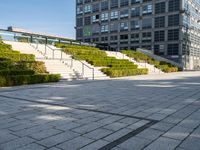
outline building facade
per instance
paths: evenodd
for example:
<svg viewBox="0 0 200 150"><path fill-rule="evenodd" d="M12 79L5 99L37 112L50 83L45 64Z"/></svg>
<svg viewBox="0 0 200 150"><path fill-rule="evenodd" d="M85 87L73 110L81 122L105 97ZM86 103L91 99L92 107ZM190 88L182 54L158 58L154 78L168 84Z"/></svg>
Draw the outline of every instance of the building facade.
<svg viewBox="0 0 200 150"><path fill-rule="evenodd" d="M181 64L188 69L194 69L200 67L200 0L76 0L76 38L78 41L109 45L113 49L117 50L126 49L136 50L138 47L152 51L154 54L159 55L177 62Z"/></svg>

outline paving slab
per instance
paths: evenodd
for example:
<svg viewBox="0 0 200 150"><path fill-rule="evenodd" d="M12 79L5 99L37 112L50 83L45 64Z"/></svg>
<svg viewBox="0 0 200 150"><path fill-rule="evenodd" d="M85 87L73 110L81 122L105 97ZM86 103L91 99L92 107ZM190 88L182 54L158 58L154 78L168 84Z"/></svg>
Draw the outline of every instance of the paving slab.
<svg viewBox="0 0 200 150"><path fill-rule="evenodd" d="M57 135L49 137L37 142L39 144L49 148L55 146L68 140L70 140L75 138L80 135L77 135L79 134L73 132L67 131L68 132L61 133Z"/></svg>
<svg viewBox="0 0 200 150"><path fill-rule="evenodd" d="M119 145L119 147L125 150L130 150L137 149L138 150L143 148L148 145L151 141L149 140L136 137L132 137L134 138L131 138L123 143Z"/></svg>
<svg viewBox="0 0 200 150"><path fill-rule="evenodd" d="M0 149L3 150L12 150L25 146L34 142L35 140L32 139L27 137L22 137L24 138L19 138L6 143L0 145Z"/></svg>
<svg viewBox="0 0 200 150"><path fill-rule="evenodd" d="M15 149L18 150L45 150L46 148L42 146L35 143L31 144Z"/></svg>
<svg viewBox="0 0 200 150"><path fill-rule="evenodd" d="M199 72L182 72L178 73L174 73L158 75L150 75L130 77L101 81L88 81L62 82L50 84L44 84L6 88L0 88L0 150L36 149L55 150L91 149L108 150L138 150L142 149L161 150L175 150L194 150L199 148L200 130L200 79Z"/></svg>
<svg viewBox="0 0 200 150"><path fill-rule="evenodd" d="M93 131L83 135L85 137L96 140L103 138L109 135L110 134L114 133L113 132L109 130L103 128L99 128L99 129Z"/></svg>
<svg viewBox="0 0 200 150"><path fill-rule="evenodd" d="M156 139L162 135L163 133L164 135L164 132L157 130L149 128L145 130L136 135L138 137L145 139L152 140L152 141Z"/></svg>
<svg viewBox="0 0 200 150"><path fill-rule="evenodd" d="M151 128L165 132L169 130L176 125L164 122L159 122L157 123L151 127Z"/></svg>
<svg viewBox="0 0 200 150"><path fill-rule="evenodd" d="M188 135L192 132L191 129L182 127L180 126L176 126L174 127L165 133L163 136L166 137L178 140L183 140L188 136L190 136Z"/></svg>
<svg viewBox="0 0 200 150"><path fill-rule="evenodd" d="M61 131L54 129L47 129L49 130L44 130L38 133L32 134L28 136L39 141L46 138L50 137L57 134L61 133L63 131Z"/></svg>
<svg viewBox="0 0 200 150"><path fill-rule="evenodd" d="M2 144L13 140L19 138L17 136L10 134L12 133L8 130L0 130L0 144Z"/></svg>
<svg viewBox="0 0 200 150"><path fill-rule="evenodd" d="M168 138L162 137L159 138L155 141L146 147L144 150L172 150L176 148L180 143L180 141Z"/></svg>
<svg viewBox="0 0 200 150"><path fill-rule="evenodd" d="M65 150L76 150L81 148L93 142L94 142L94 141L85 137L78 137L76 138L71 140L63 143L57 146L58 147Z"/></svg>
<svg viewBox="0 0 200 150"><path fill-rule="evenodd" d="M110 142L108 142L104 140L99 140L91 144L89 144L89 145L82 148L79 150L96 150L101 148L109 143Z"/></svg>
<svg viewBox="0 0 200 150"><path fill-rule="evenodd" d="M200 146L200 138L196 138L196 137L191 136L187 138L180 146L182 148L190 150L199 150Z"/></svg>

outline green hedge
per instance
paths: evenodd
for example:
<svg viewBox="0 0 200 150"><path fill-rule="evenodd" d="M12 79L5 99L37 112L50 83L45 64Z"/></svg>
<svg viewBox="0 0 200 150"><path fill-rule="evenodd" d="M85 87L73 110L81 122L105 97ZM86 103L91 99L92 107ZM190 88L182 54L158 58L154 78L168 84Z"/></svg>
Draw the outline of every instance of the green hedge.
<svg viewBox="0 0 200 150"><path fill-rule="evenodd" d="M137 52L129 50L124 50L120 51L124 54L125 54L129 57L133 58L138 62L147 62L150 58L146 55L140 52Z"/></svg>
<svg viewBox="0 0 200 150"><path fill-rule="evenodd" d="M121 59L117 59L114 57L108 57L105 51L102 51L97 48L85 46L81 46L62 44L56 44L57 47L62 48L65 53L72 55L73 58L79 60L84 60L88 62L90 64L96 67L109 67L102 70L104 73L111 77L117 77L134 75L147 74L148 71L146 69L144 70L138 69L138 66L131 62L127 60Z"/></svg>
<svg viewBox="0 0 200 150"><path fill-rule="evenodd" d="M78 46L74 46L68 45L58 44L56 45L60 48L63 48L63 51L67 53L72 55L74 59L81 60L85 60L89 63L95 66L96 67L114 67L118 66L115 64L119 64L120 68L122 66L124 66L124 69L126 65L127 67L130 66L132 68L136 68L136 65L135 65L127 60L120 60L113 57L108 57L105 52L100 50L96 48L92 48L83 46L84 47Z"/></svg>
<svg viewBox="0 0 200 150"><path fill-rule="evenodd" d="M38 75L26 75L10 76L0 76L0 85L1 87L6 86L14 86L21 85L32 84L41 83L54 82L58 82L60 79L60 75L56 74L43 74Z"/></svg>
<svg viewBox="0 0 200 150"><path fill-rule="evenodd" d="M17 62L16 67L17 68L21 69L19 68L26 70L26 69L30 69L36 71L34 72L38 74L43 73L47 73L46 68L44 62L38 61L20 61L22 62Z"/></svg>
<svg viewBox="0 0 200 150"><path fill-rule="evenodd" d="M9 70L13 68L14 68L14 62L13 62L9 60L5 60L1 61L0 59L0 70Z"/></svg>
<svg viewBox="0 0 200 150"><path fill-rule="evenodd" d="M4 43L0 40L0 51L11 51L12 50L12 46Z"/></svg>
<svg viewBox="0 0 200 150"><path fill-rule="evenodd" d="M9 59L13 61L34 61L35 60L35 56L31 54L19 54L21 53L17 54L19 53L5 52L7 53L0 53L0 58L5 58Z"/></svg>
<svg viewBox="0 0 200 150"><path fill-rule="evenodd" d="M91 51L99 51L99 49L94 47L86 46L82 45L78 45L64 44L57 43L56 46L60 48L65 48L63 49L67 48L76 49L81 49Z"/></svg>
<svg viewBox="0 0 200 150"><path fill-rule="evenodd" d="M26 61L14 62L10 60L6 60L8 61L0 61L0 70L11 70L15 69L15 70L19 69L20 70L32 70L39 74L40 73L47 73L46 68L44 62L36 61Z"/></svg>
<svg viewBox="0 0 200 150"><path fill-rule="evenodd" d="M63 49L63 51L69 54L73 55L74 58L77 59L85 60L88 56L95 57L99 57L99 58L103 57L107 57L106 53L105 52L98 49L98 48L86 46L71 45L63 44L56 44L56 46Z"/></svg>
<svg viewBox="0 0 200 150"><path fill-rule="evenodd" d="M10 61L10 59L4 58L0 58L0 61Z"/></svg>
<svg viewBox="0 0 200 150"><path fill-rule="evenodd" d="M0 87L6 86L7 85L7 81L5 77L4 76L0 76Z"/></svg>
<svg viewBox="0 0 200 150"><path fill-rule="evenodd" d="M0 53L11 53L20 54L20 52L18 51L10 50L0 49Z"/></svg>
<svg viewBox="0 0 200 150"><path fill-rule="evenodd" d="M117 68L119 69L115 68L103 68L102 71L103 72L107 75L111 77L111 78L120 77L127 76L142 75L148 74L148 69L132 69L128 68L130 69L126 69L120 68L121 69Z"/></svg>
<svg viewBox="0 0 200 150"><path fill-rule="evenodd" d="M128 60L112 59L97 59L93 58L95 59L87 59L86 61L91 64L97 67L125 67L129 68L127 67L133 68L137 68L137 65L133 64L133 63L128 61Z"/></svg>
<svg viewBox="0 0 200 150"><path fill-rule="evenodd" d="M31 54L20 54L20 61L35 61L35 56Z"/></svg>
<svg viewBox="0 0 200 150"><path fill-rule="evenodd" d="M46 73L46 69L44 63L35 61L35 57L34 55L26 54L21 54L21 53L17 51L13 51L11 46L4 43L0 40L0 87L5 86L12 86L28 84L43 83L52 82L56 82L60 80L60 75L56 74L44 74Z"/></svg>
<svg viewBox="0 0 200 150"><path fill-rule="evenodd" d="M176 72L179 71L179 68L169 63L163 61L159 61L152 58L140 52L137 52L129 50L123 50L121 51L124 55L125 54L129 57L134 58L136 61L141 62L146 62L150 64L155 66L157 68L163 71L164 72L168 73L172 72Z"/></svg>
<svg viewBox="0 0 200 150"><path fill-rule="evenodd" d="M34 75L35 73L35 71L31 70L0 70L0 76L6 76L21 75Z"/></svg>
<svg viewBox="0 0 200 150"><path fill-rule="evenodd" d="M178 67L170 67L167 65L160 65L156 67L160 69L164 72L169 73L174 72L178 72L178 70L179 72Z"/></svg>

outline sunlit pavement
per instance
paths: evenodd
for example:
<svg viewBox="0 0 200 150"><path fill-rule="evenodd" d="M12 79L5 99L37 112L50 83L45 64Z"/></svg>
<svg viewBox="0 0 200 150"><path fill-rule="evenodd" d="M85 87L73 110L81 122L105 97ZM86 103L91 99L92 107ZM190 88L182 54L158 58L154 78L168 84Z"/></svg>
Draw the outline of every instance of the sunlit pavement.
<svg viewBox="0 0 200 150"><path fill-rule="evenodd" d="M142 149L147 150L200 150L200 72L183 72L163 75L152 75L132 77L101 81L87 81L65 82L9 88L4 88L0 89L0 150L41 150L45 149L56 150L74 150L78 149L85 150L94 150L98 149L103 150L138 150Z"/></svg>

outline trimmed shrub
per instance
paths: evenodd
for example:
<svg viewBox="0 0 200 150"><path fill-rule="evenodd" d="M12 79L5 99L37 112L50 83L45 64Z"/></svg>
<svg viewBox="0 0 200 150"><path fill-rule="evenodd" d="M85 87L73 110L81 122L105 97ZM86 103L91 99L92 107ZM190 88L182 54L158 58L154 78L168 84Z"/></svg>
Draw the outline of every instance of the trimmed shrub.
<svg viewBox="0 0 200 150"><path fill-rule="evenodd" d="M23 75L33 75L36 73L32 70L0 70L0 76L8 76Z"/></svg>
<svg viewBox="0 0 200 150"><path fill-rule="evenodd" d="M35 56L31 54L20 54L20 61L35 61Z"/></svg>
<svg viewBox="0 0 200 150"><path fill-rule="evenodd" d="M0 53L0 58L4 58L9 59L13 61L34 61L35 60L35 56L31 54L19 54L21 53L17 54L19 53L5 52L7 53Z"/></svg>
<svg viewBox="0 0 200 150"><path fill-rule="evenodd" d="M56 74L43 74L46 73L46 69L44 63L42 62L37 62L35 61L35 57L34 55L26 54L21 54L21 53L17 51L13 51L11 46L6 44L4 44L0 39L0 87L5 86L11 86L28 84L43 83L52 82L56 82L60 80L60 75Z"/></svg>
<svg viewBox="0 0 200 150"><path fill-rule="evenodd" d="M10 59L4 58L0 58L0 61L10 61Z"/></svg>
<svg viewBox="0 0 200 150"><path fill-rule="evenodd" d="M5 77L1 76L0 77L0 87L6 86L7 82Z"/></svg>
<svg viewBox="0 0 200 150"><path fill-rule="evenodd" d="M119 77L128 76L141 75L148 74L148 69L127 69L119 68L121 69L111 68L103 68L102 71L103 72L107 75L111 77L112 78Z"/></svg>
<svg viewBox="0 0 200 150"><path fill-rule="evenodd" d="M19 70L17 69L22 70L31 70L36 71L34 72L38 74L41 73L47 73L46 68L44 64L44 62L34 61L22 61L18 62L8 61L0 61L0 70L14 70L12 69Z"/></svg>
<svg viewBox="0 0 200 150"><path fill-rule="evenodd" d="M64 44L56 44L57 47L62 48L65 53L72 55L73 58L79 60L84 60L96 67L109 67L102 70L104 73L111 77L117 77L135 75L146 74L146 72L148 72L145 68L145 70L138 69L138 66L131 62L127 60L121 59L117 59L114 57L108 57L105 51L102 51L97 48L85 46L68 45Z"/></svg>
<svg viewBox="0 0 200 150"><path fill-rule="evenodd" d="M54 46L61 48L67 48L78 49L82 49L92 51L90 50L95 51L99 51L99 49L94 47L87 46L81 45L73 45L69 44L71 45L67 44L62 44L58 43Z"/></svg>
<svg viewBox="0 0 200 150"><path fill-rule="evenodd" d="M8 61L0 61L0 70L8 70L14 68L14 63L13 62L9 60L10 61L6 60Z"/></svg>
<svg viewBox="0 0 200 150"><path fill-rule="evenodd" d="M4 43L1 41L0 44L0 52L3 51L12 51L12 46Z"/></svg>
<svg viewBox="0 0 200 150"><path fill-rule="evenodd" d="M89 57L85 60L89 63L97 67L104 67L102 66L107 67L125 67L129 68L129 67L133 68L137 68L137 65L133 64L134 63L127 61L129 60L125 60L121 59L123 60L112 58L113 57L99 58L91 58Z"/></svg>
<svg viewBox="0 0 200 150"><path fill-rule="evenodd" d="M4 82L0 82L1 85L0 86L14 86L21 85L32 84L41 83L54 82L58 82L60 79L60 75L58 74L42 74L38 75L26 75L10 76L0 76L0 79Z"/></svg>
<svg viewBox="0 0 200 150"><path fill-rule="evenodd" d="M41 73L47 73L46 68L44 62L38 61L20 61L22 62L18 62L16 65L16 69L17 68L21 69L20 68L25 70L28 69L32 70L36 71L34 72L38 74Z"/></svg>
<svg viewBox="0 0 200 150"><path fill-rule="evenodd" d="M159 68L160 69L164 72L169 73L174 72L178 72L178 68L176 67L170 67L167 65L160 65Z"/></svg>
<svg viewBox="0 0 200 150"><path fill-rule="evenodd" d="M176 72L179 71L179 68L169 63L162 61L158 61L140 52L137 52L129 50L124 50L120 52L122 52L122 53L127 55L127 56L135 59L136 61L141 62L146 62L150 64L155 66L157 68L163 71L164 72L168 73L172 72Z"/></svg>
<svg viewBox="0 0 200 150"><path fill-rule="evenodd" d="M136 61L141 62L147 62L149 58L148 56L142 53L138 52L134 52L130 50L124 50L120 51L124 54L125 54L129 57L134 58Z"/></svg>

